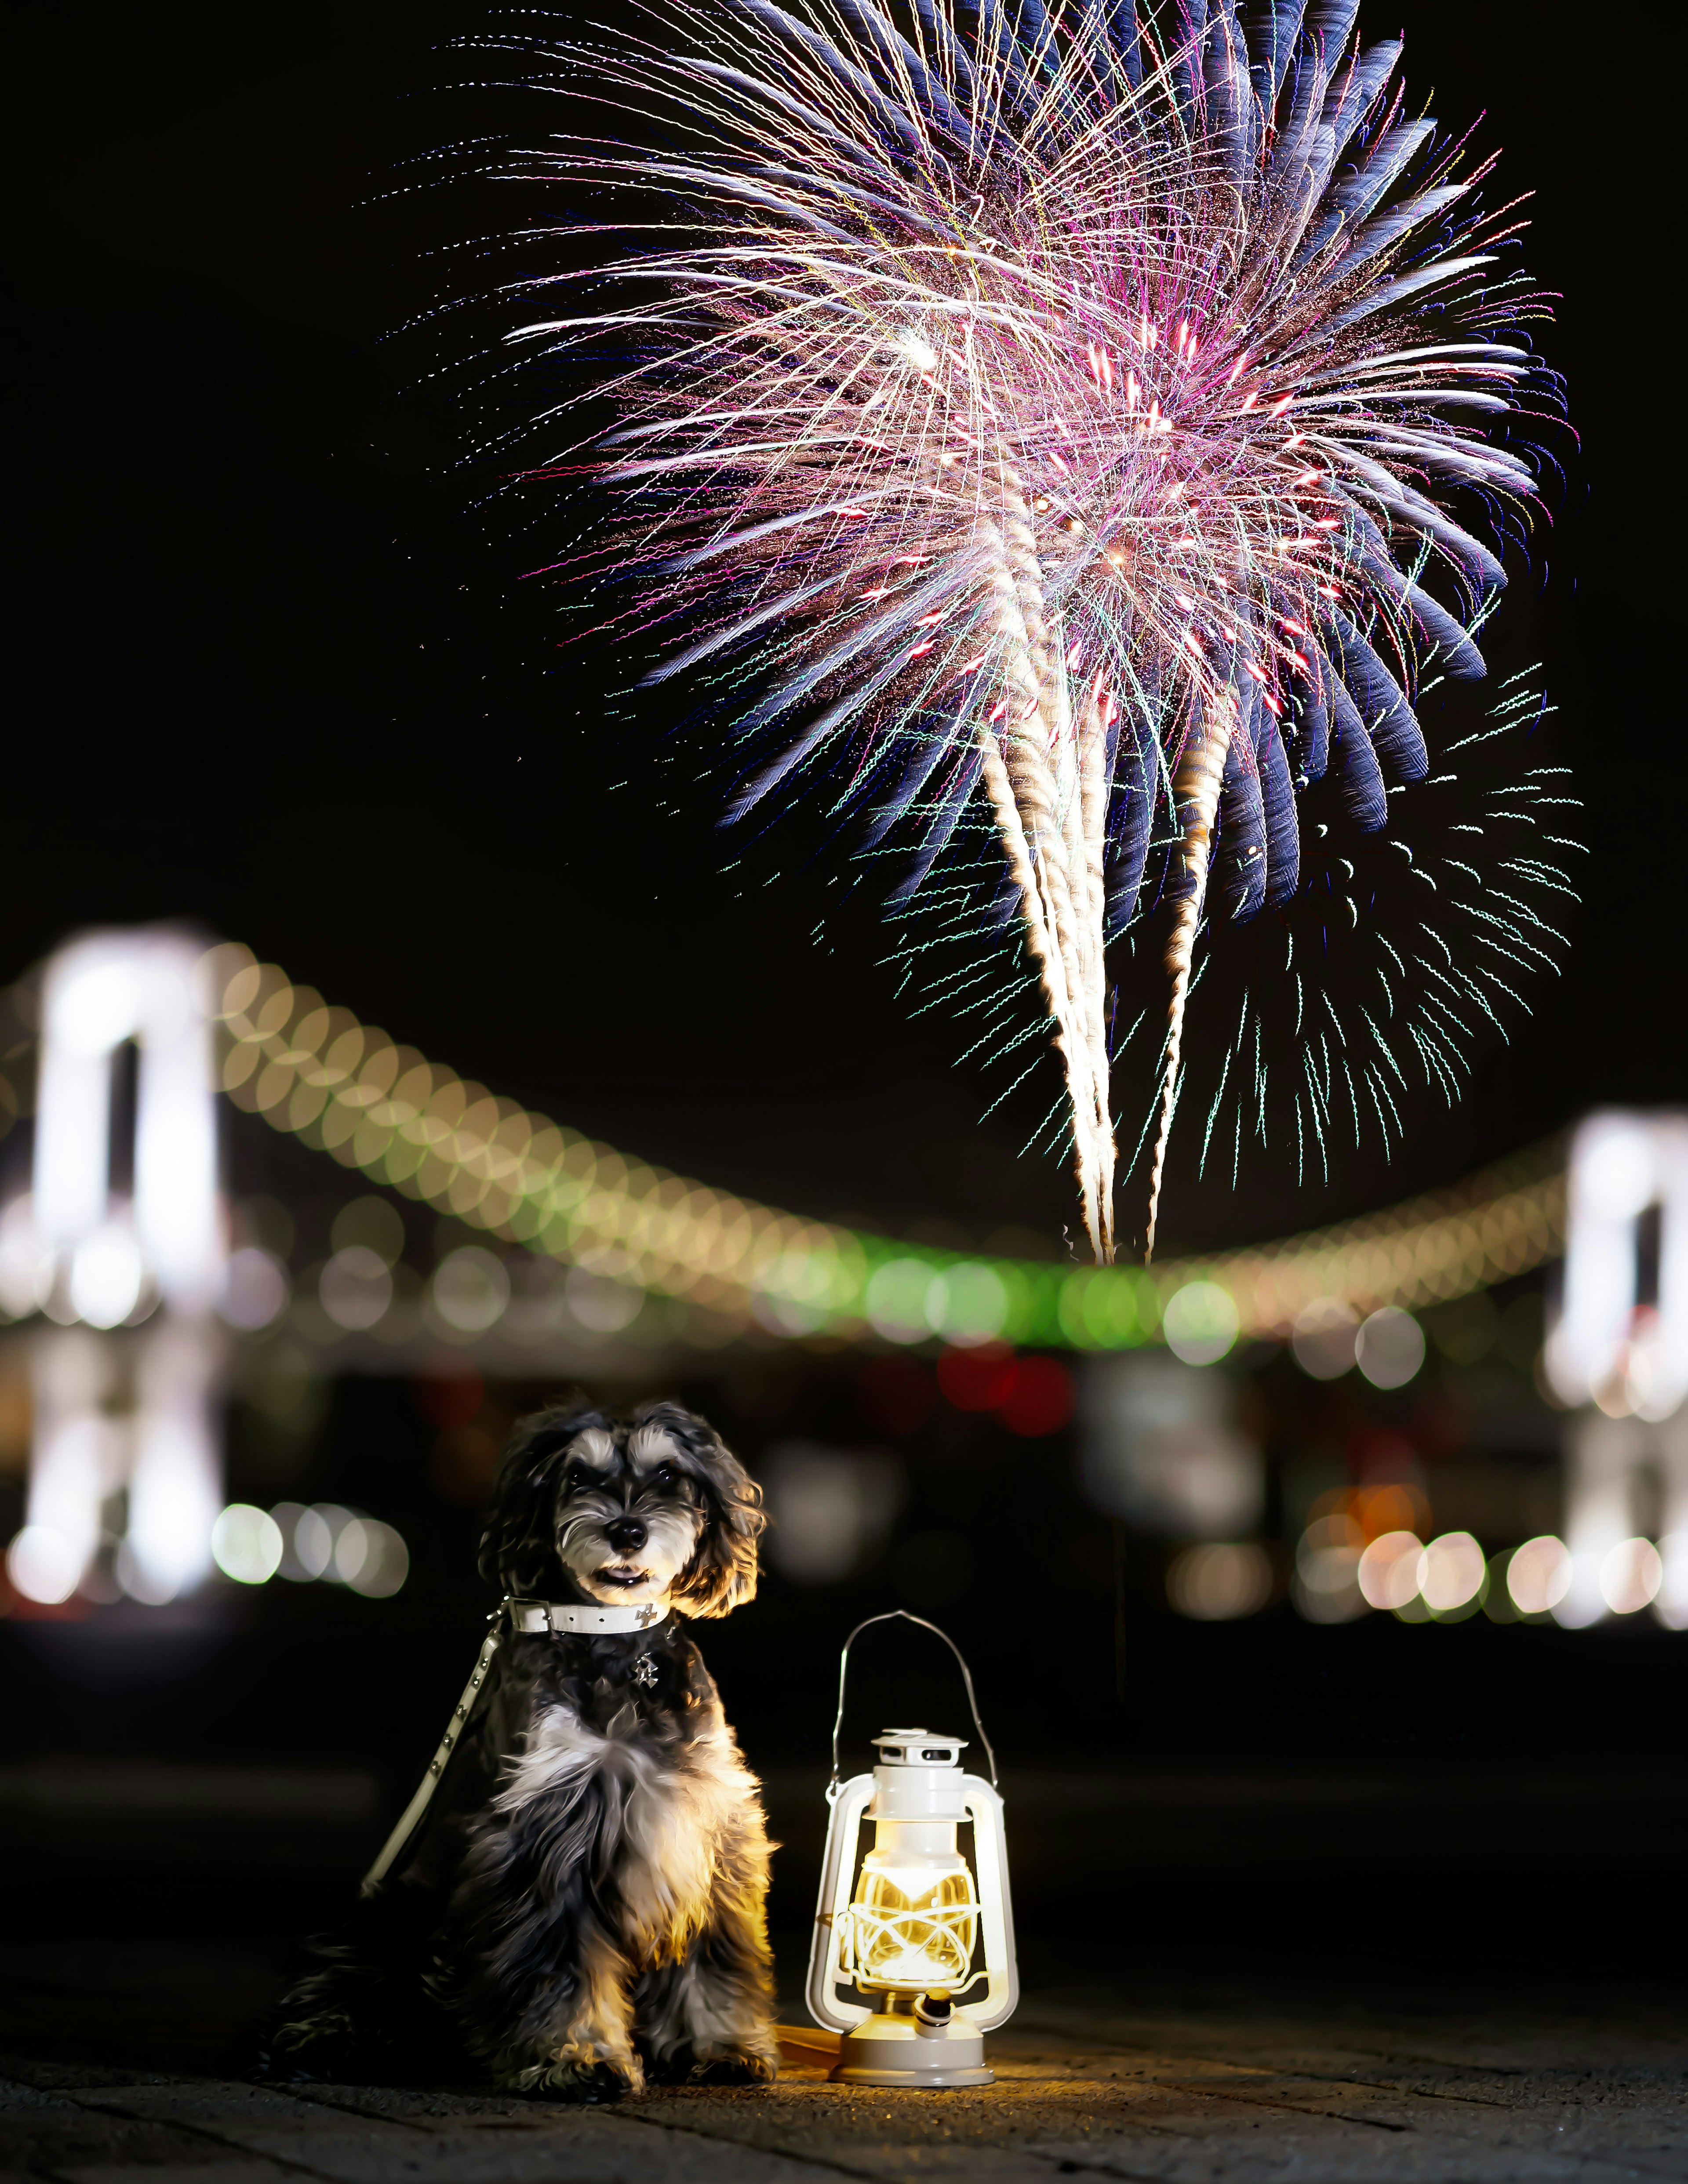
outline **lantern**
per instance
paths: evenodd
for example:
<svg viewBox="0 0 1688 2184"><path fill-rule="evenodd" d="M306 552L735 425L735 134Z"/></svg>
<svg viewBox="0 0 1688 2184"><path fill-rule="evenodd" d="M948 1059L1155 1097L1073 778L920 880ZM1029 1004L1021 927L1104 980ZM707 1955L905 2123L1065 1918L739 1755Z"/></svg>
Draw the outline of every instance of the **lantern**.
<svg viewBox="0 0 1688 2184"><path fill-rule="evenodd" d="M962 1739L920 1728L889 1729L874 1739L878 1764L841 1785L837 1769L849 1650L865 1623L844 1643L828 1801L831 1811L806 1997L816 2020L843 2035L834 2078L850 2083L932 2087L989 2085L982 2036L1009 2018L1018 2000L1003 1819L993 1752L981 1725L966 1663L943 1631L899 1610L898 1615L943 1637L961 1663L976 1727L992 1772L990 1783L961 1770ZM864 1819L873 1825L873 1843L863 1854L857 1847ZM958 1841L961 1826L971 1827L972 1867Z"/></svg>

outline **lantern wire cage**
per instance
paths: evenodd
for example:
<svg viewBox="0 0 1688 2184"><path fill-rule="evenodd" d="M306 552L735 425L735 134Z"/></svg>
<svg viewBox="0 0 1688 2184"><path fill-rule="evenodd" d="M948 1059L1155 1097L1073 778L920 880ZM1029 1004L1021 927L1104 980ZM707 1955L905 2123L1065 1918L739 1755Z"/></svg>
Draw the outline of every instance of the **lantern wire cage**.
<svg viewBox="0 0 1688 2184"><path fill-rule="evenodd" d="M972 1969L978 1937L979 1904L971 1873L964 1870L942 1875L920 1902L911 1904L891 1875L872 1870L871 1864L863 1875L863 1895L850 1908L840 1936L840 1966L865 1987L946 1992L954 2002L983 1975Z"/></svg>

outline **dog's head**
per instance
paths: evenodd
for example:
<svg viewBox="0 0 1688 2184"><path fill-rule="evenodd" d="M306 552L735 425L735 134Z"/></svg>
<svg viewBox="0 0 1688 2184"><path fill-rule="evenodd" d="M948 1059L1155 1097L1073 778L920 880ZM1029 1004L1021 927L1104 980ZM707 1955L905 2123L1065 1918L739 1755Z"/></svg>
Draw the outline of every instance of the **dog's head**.
<svg viewBox="0 0 1688 2184"><path fill-rule="evenodd" d="M719 1617L754 1596L757 1577L757 1540L766 1524L758 1488L705 1421L671 1401L647 1404L625 1418L582 1403L558 1406L524 1420L504 1455L480 1556L481 1574L508 1596L551 1597L561 1576L588 1600L632 1603L667 1602L694 1617Z"/></svg>

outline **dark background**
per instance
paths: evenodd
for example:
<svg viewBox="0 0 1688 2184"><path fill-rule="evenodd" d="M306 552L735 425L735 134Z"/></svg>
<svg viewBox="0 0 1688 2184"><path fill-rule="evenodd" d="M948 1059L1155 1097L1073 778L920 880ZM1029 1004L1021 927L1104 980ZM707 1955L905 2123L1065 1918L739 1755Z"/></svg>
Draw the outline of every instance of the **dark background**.
<svg viewBox="0 0 1688 2184"><path fill-rule="evenodd" d="M498 192L428 161L437 147L547 125L538 96L452 86L495 70L441 49L494 18L410 1L271 14L25 6L10 14L8 619L1 978L84 922L184 916L248 944L424 1052L632 1152L775 1203L904 1232L937 1216L977 1238L1016 1223L1056 1242L1070 1195L1058 1163L1022 1158L942 1019L909 1020L883 966L884 928L860 898L813 942L843 851L800 834L729 850L679 755L603 714L617 664L586 646L561 655L556 595L521 580L532 539L477 509L493 478L462 465L449 337L398 331L435 299L476 293L499 264L442 245L510 222ZM1252 1624L1202 1628L1133 1607L1118 1689L1109 1535L1074 1492L1069 1440L936 1442L920 1427L907 1450L933 1515L994 1550L955 1610L1011 1767L1028 1969L1064 1977L1099 1928L1134 1967L1295 1966L1340 1980L1446 1962L1451 1978L1658 1975L1678 1920L1680 1641L1651 1630L1309 1628L1281 1606ZM1167 1251L1270 1237L1444 1182L1561 1127L1595 1101L1674 1101L1684 1082L1673 819L1684 788L1660 548L1672 448L1648 452L1644 374L1659 368L1633 302L1656 286L1654 141L1589 93L1618 61L1574 51L1541 10L1416 3L1366 17L1373 37L1405 23L1408 86L1505 153L1496 194L1534 188L1528 262L1563 301L1548 353L1567 374L1579 445L1492 632L1496 674L1542 660L1585 809L1585 897L1571 967L1451 1117L1425 1104L1393 1169L1358 1156L1325 1190L1283 1173L1238 1196L1184 1174L1164 1218ZM280 1936L328 1915L433 1739L481 1607L467 1574L472 1512L425 1508L434 1578L389 1603L273 1587L209 1630L136 1612L130 1627L12 1623L6 1631L9 1753L28 1768L106 1758L372 1769L376 1803L308 1825L173 1805L14 1803L17 1931ZM851 1616L895 1602L880 1579L823 1599L778 1587L707 1644L789 1845L775 1907L788 1938L805 1922L833 1648ZM784 1390L767 1356L689 1390L750 1452L776 1429L861 1433L841 1367ZM426 1436L404 1385L341 1383L305 1488L353 1499L359 1449L422 1463ZM949 1686L883 1665L862 1710L957 1712ZM1375 1953L1404 1931L1424 1936L1419 1957Z"/></svg>

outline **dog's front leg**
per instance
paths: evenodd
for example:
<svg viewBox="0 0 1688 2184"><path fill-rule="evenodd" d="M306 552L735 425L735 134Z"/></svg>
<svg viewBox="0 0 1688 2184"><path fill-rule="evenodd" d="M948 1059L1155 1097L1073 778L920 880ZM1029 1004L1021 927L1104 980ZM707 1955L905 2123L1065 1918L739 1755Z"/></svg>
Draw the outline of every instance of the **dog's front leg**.
<svg viewBox="0 0 1688 2184"><path fill-rule="evenodd" d="M573 1976L555 1995L561 2006L544 2029L536 2028L516 2050L500 2056L496 2069L500 2081L513 2090L532 2095L586 2101L612 2099L643 2086L643 2066L633 2044L630 1968L619 1947L590 1912L582 1920L575 1936Z"/></svg>
<svg viewBox="0 0 1688 2184"><path fill-rule="evenodd" d="M507 1797L501 1810L483 1817L473 1833L454 1906L460 2014L470 2044L486 2059L496 2082L513 2091L562 2098L602 2101L641 2087L643 2069L632 2040L630 1965L592 1883L604 1819L602 1786L578 1780L526 1798Z"/></svg>
<svg viewBox="0 0 1688 2184"><path fill-rule="evenodd" d="M635 2018L653 2075L668 2082L767 2084L777 2073L772 1964L765 1919L770 1852L759 1814L754 1824L738 1830L720 1851L708 1912L702 1925L681 1960L644 1971L634 1992Z"/></svg>

